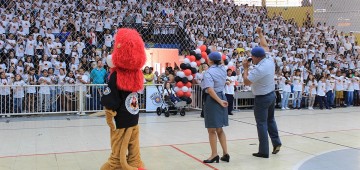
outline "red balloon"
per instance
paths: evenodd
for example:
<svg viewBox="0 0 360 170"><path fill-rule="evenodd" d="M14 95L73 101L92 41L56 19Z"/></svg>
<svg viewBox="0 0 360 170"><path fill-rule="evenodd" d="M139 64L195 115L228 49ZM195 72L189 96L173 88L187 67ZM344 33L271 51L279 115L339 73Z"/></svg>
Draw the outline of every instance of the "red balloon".
<svg viewBox="0 0 360 170"><path fill-rule="evenodd" d="M202 65L201 64L200 60L198 60L196 61L197 65L198 66Z"/></svg>
<svg viewBox="0 0 360 170"><path fill-rule="evenodd" d="M226 55L222 55L222 60L226 60Z"/></svg>
<svg viewBox="0 0 360 170"><path fill-rule="evenodd" d="M177 97L181 97L184 96L184 92L180 90L176 92Z"/></svg>
<svg viewBox="0 0 360 170"><path fill-rule="evenodd" d="M192 87L192 83L188 82L187 84L186 82L186 86L189 88L190 88Z"/></svg>
<svg viewBox="0 0 360 170"><path fill-rule="evenodd" d="M233 71L235 71L235 66L229 66L228 68L232 70Z"/></svg>
<svg viewBox="0 0 360 170"><path fill-rule="evenodd" d="M235 81L235 86L238 86L239 84L239 82L237 81Z"/></svg>
<svg viewBox="0 0 360 170"><path fill-rule="evenodd" d="M202 58L207 58L208 56L206 52L202 52L201 54Z"/></svg>
<svg viewBox="0 0 360 170"><path fill-rule="evenodd" d="M180 81L175 85L179 88L182 88L184 85L184 83Z"/></svg>
<svg viewBox="0 0 360 170"><path fill-rule="evenodd" d="M184 72L186 76L190 76L191 74L191 70L189 69L184 70L182 71Z"/></svg>
<svg viewBox="0 0 360 170"><path fill-rule="evenodd" d="M196 60L195 56L191 55L190 57L189 55L189 59L192 63L193 62Z"/></svg>
<svg viewBox="0 0 360 170"><path fill-rule="evenodd" d="M205 45L201 45L200 48L201 52L205 52L207 48Z"/></svg>
<svg viewBox="0 0 360 170"><path fill-rule="evenodd" d="M191 92L185 92L183 95L186 97L191 97Z"/></svg>

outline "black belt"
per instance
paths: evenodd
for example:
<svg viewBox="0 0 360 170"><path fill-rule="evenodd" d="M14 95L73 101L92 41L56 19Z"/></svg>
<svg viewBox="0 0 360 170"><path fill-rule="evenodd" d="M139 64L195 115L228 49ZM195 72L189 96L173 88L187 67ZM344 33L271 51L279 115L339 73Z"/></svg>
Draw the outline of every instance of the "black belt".
<svg viewBox="0 0 360 170"><path fill-rule="evenodd" d="M264 95L255 95L255 97L262 97L267 96L274 93L276 91L271 91L273 92L270 92Z"/></svg>

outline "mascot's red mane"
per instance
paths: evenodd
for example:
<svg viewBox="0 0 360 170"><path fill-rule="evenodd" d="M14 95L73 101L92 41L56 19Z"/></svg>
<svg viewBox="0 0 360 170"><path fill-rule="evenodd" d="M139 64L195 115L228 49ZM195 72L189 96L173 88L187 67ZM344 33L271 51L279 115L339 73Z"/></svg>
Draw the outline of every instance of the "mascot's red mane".
<svg viewBox="0 0 360 170"><path fill-rule="evenodd" d="M115 36L115 39L112 56L112 60L114 67L110 69L110 73L117 72L117 85L119 89L126 91L136 92L143 89L144 78L141 69L144 65L146 61L145 47L142 38L136 30L126 28L122 28L118 30Z"/></svg>

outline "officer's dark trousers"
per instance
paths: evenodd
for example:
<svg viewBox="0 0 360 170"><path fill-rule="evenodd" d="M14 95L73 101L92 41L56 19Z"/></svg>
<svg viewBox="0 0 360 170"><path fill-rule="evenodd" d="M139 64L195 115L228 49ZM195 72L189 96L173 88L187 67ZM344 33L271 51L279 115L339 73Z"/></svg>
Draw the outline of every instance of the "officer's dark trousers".
<svg viewBox="0 0 360 170"><path fill-rule="evenodd" d="M276 98L274 92L272 92L265 95L261 95L255 96L255 100L254 113L256 121L259 141L259 149L258 153L269 155L269 150L268 133L270 137L272 142L272 145L275 146L281 145L281 142L278 133L277 125L274 117L275 103Z"/></svg>

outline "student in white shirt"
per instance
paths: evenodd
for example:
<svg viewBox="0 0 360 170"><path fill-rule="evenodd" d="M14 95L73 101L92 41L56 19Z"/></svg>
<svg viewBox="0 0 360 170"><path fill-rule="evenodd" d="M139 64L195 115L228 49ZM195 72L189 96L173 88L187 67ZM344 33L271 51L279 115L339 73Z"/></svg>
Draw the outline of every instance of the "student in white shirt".
<svg viewBox="0 0 360 170"><path fill-rule="evenodd" d="M7 77L5 72L1 72L0 75L0 99L1 105L0 103L1 109L0 107L1 112L0 113L11 113L10 106L10 102L11 98L10 97L10 93L11 93L9 85L11 85L11 82ZM5 85L6 87L2 86Z"/></svg>
<svg viewBox="0 0 360 170"><path fill-rule="evenodd" d="M326 93L328 106L331 108L335 106L334 101L335 84L335 76L333 76L329 74L328 77L328 79L326 81Z"/></svg>
<svg viewBox="0 0 360 170"><path fill-rule="evenodd" d="M75 75L73 71L69 71L66 76L64 81L65 81L64 87L65 95L66 107L66 111L74 111L76 107L75 102L76 104L75 97L75 79L76 81Z"/></svg>
<svg viewBox="0 0 360 170"><path fill-rule="evenodd" d="M19 38L15 48L16 54L16 58L19 60L23 58L24 57L25 47L24 42L22 38Z"/></svg>
<svg viewBox="0 0 360 170"><path fill-rule="evenodd" d="M80 68L78 71L79 74L77 75L75 75L76 80L76 84L79 85L75 88L77 99L80 99L81 94L82 96L83 101L82 102L83 108L80 108L80 102L78 107L79 111L85 108L86 100L87 88L86 83L87 85L90 81L89 76L88 77L85 73L84 75L85 71L83 68Z"/></svg>
<svg viewBox="0 0 360 170"><path fill-rule="evenodd" d="M39 85L41 85L38 92L38 108L37 106L38 112L46 111L45 112L51 111L50 110L50 89L49 85L51 84L51 80L49 76L48 75L48 70L46 69L42 71L42 76L40 77L38 81Z"/></svg>
<svg viewBox="0 0 360 170"><path fill-rule="evenodd" d="M229 115L233 115L232 111L233 109L233 105L235 90L235 84L236 78L237 77L233 76L233 71L232 69L228 69L227 71L227 75L225 87L224 91L226 96L226 98L229 104L228 109L228 113Z"/></svg>
<svg viewBox="0 0 360 170"><path fill-rule="evenodd" d="M345 90L347 94L346 95L346 105L349 106L353 106L353 99L354 89L352 74L349 74L348 77L345 78Z"/></svg>
<svg viewBox="0 0 360 170"><path fill-rule="evenodd" d="M293 107L293 109L301 109L301 104L303 88L303 80L301 75L301 71L299 69L295 71L295 75L292 78L292 82L294 94Z"/></svg>
<svg viewBox="0 0 360 170"><path fill-rule="evenodd" d="M291 91L291 81L287 79L286 78L284 85L282 87L283 92L282 95L283 93L282 98L282 110L284 110L289 109L288 105L288 101Z"/></svg>
<svg viewBox="0 0 360 170"><path fill-rule="evenodd" d="M317 94L319 97L320 108L322 111L325 104L326 109L330 109L328 105L327 106L326 95L326 80L324 76L323 75L320 79L319 83L318 84L317 90Z"/></svg>
<svg viewBox="0 0 360 170"><path fill-rule="evenodd" d="M336 106L344 106L344 78L341 74L341 71L338 71L336 74L335 81L336 79L335 84L335 98Z"/></svg>
<svg viewBox="0 0 360 170"><path fill-rule="evenodd" d="M13 112L16 113L22 113L23 105L24 92L24 88L23 86L27 84L22 80L22 78L20 74L16 74L15 76L15 80L12 85L13 93Z"/></svg>
<svg viewBox="0 0 360 170"><path fill-rule="evenodd" d="M359 73L357 72L355 72L355 75L353 79L354 89L354 106L360 106L360 80Z"/></svg>
<svg viewBox="0 0 360 170"><path fill-rule="evenodd" d="M109 52L111 47L112 46L113 38L111 34L110 35L110 30L107 30L105 35L104 36L104 43L108 50Z"/></svg>
<svg viewBox="0 0 360 170"><path fill-rule="evenodd" d="M71 36L68 36L64 44L65 44L65 53L66 59L69 59L71 55L71 52L73 48L73 43L74 43L71 38Z"/></svg>
<svg viewBox="0 0 360 170"><path fill-rule="evenodd" d="M60 111L65 111L66 105L64 86L65 84L66 72L64 68L60 68L59 70L59 74L57 74L57 84L61 86L58 86L57 89L57 94L60 104Z"/></svg>
<svg viewBox="0 0 360 170"><path fill-rule="evenodd" d="M315 78L311 73L308 78L308 81L306 85L309 93L309 110L313 110L314 102L315 104L315 98L317 94L317 88L318 84Z"/></svg>
<svg viewBox="0 0 360 170"><path fill-rule="evenodd" d="M56 85L58 83L58 79L57 75L54 74L54 70L53 68L49 68L48 71L48 77L49 77L51 81L50 82L50 110L51 112L55 112L57 109L57 87L53 86Z"/></svg>
<svg viewBox="0 0 360 170"><path fill-rule="evenodd" d="M35 109L35 101L36 91L37 93L36 87L30 86L29 86L26 89L26 100L25 102L27 106L26 110L30 113L34 113ZM37 79L35 75L35 68L32 67L25 76L24 81L28 84L26 85L37 85Z"/></svg>

